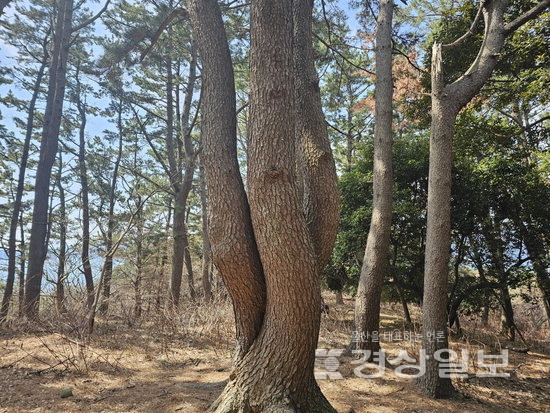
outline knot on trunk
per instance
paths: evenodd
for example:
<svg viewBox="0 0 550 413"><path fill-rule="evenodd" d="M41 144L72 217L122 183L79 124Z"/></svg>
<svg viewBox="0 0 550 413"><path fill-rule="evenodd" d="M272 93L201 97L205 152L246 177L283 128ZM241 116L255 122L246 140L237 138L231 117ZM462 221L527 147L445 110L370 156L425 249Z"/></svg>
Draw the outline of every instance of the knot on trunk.
<svg viewBox="0 0 550 413"><path fill-rule="evenodd" d="M283 182L289 182L289 174L288 170L284 168L280 168L272 166L266 170L262 173L263 177L262 181L267 184L273 183L278 181Z"/></svg>

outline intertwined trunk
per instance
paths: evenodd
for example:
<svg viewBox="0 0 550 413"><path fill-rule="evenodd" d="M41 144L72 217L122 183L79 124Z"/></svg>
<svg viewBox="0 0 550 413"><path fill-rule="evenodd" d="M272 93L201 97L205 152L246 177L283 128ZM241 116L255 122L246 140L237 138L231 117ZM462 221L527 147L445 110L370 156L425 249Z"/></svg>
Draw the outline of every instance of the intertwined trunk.
<svg viewBox="0 0 550 413"><path fill-rule="evenodd" d="M46 256L46 239L48 216L48 205L52 167L57 153L60 126L65 92L67 63L70 45L70 37L72 24L73 6L73 0L61 0L58 6L57 20L54 33L54 44L49 74L48 91L40 151L40 156L36 172L33 212L28 261L29 265L25 291L25 313L27 317L33 319L38 317L39 304L44 263Z"/></svg>
<svg viewBox="0 0 550 413"><path fill-rule="evenodd" d="M237 344L236 359L241 358L248 350L260 329L263 318L265 302L265 288L262 268L253 232L248 203L238 165L236 142L236 105L233 68L226 34L220 10L216 0L194 0L189 2L189 11L199 48L202 64L203 89L201 137L202 147L201 157L204 166L207 185L209 234L213 261L227 289L232 301L235 315Z"/></svg>
<svg viewBox="0 0 550 413"><path fill-rule="evenodd" d="M234 82L228 45L219 8L214 0L190 1L189 13L196 33L203 64L203 160L208 183L209 219L213 258L231 296L235 312L239 345L235 367L227 386L216 404L217 412L334 412L314 381L313 369L320 319L320 270L332 248L338 208L334 169L330 148L325 140L326 131L317 125L320 105L316 79L307 70L311 64L300 66L298 53L310 54L307 50L296 50L301 42L293 34L305 33L310 40L310 20L311 6L289 0L275 2L260 0L251 5L251 64L250 138L248 150L248 198L243 189L236 156L236 124ZM317 189L327 188L331 218L320 217ZM311 118L297 120L297 113L305 113L305 105L310 105ZM309 94L301 101L295 94L295 88ZM310 234L311 222L322 226ZM303 146L311 151L299 155ZM319 175L328 180L323 187Z"/></svg>
<svg viewBox="0 0 550 413"><path fill-rule="evenodd" d="M319 80L315 67L312 33L312 13L313 1L296 1L293 6L294 54L293 52L294 69L295 133L297 145L296 152L299 191L302 201L309 233L312 239L320 272L324 268L330 259L338 231L340 208L340 199L336 176L336 170L328 135L321 99Z"/></svg>
<svg viewBox="0 0 550 413"><path fill-rule="evenodd" d="M381 0L379 7L379 13L377 21L376 42L375 124L374 137L373 194L373 206L370 227L358 287L355 304L355 330L360 340L356 343L356 347L374 352L380 349L378 340L373 341L373 332L379 331L380 301L384 277L388 274L390 254L389 252L392 211L392 100L393 93L392 70L392 30L393 0Z"/></svg>
<svg viewBox="0 0 550 413"><path fill-rule="evenodd" d="M36 105L48 60L48 55L46 49L49 39L45 39L43 43L43 48L44 52L40 67L37 73L33 87L33 91L27 112L26 130L21 157L17 186L10 223L8 246L8 264L6 282L2 303L0 310L0 322L4 320L8 313L10 302L12 296L16 270L16 245L17 229L21 213L22 199L24 191L25 179L31 140L34 128L34 121ZM22 284L20 279L20 292L23 292ZM22 257L23 252L21 249L20 253Z"/></svg>
<svg viewBox="0 0 550 413"><path fill-rule="evenodd" d="M303 411L333 411L319 390L313 376L314 358L319 328L321 304L319 281L319 266L303 212L296 169L297 149L295 135L293 37L293 1L285 0L275 3L260 0L251 5L251 89L248 179L250 210L255 236L265 276L267 300L263 327L248 352L237 362L232 378L221 396L217 412L237 412L243 409L286 412Z"/></svg>

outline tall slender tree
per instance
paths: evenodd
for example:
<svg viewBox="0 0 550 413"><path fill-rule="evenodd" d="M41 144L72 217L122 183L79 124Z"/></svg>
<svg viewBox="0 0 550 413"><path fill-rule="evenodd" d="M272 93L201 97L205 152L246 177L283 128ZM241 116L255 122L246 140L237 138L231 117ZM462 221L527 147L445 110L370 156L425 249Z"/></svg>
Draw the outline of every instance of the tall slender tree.
<svg viewBox="0 0 550 413"><path fill-rule="evenodd" d="M16 193L11 216L8 245L8 267L6 285L0 311L0 322L5 319L8 313L15 278L17 257L16 244L17 230L20 219L26 172L28 163L30 146L35 124L35 118L36 106L49 58L48 47L50 40L50 36L46 35L42 44L42 54L39 68L37 72L32 90L32 95L28 105L25 136L24 140L19 169Z"/></svg>
<svg viewBox="0 0 550 413"><path fill-rule="evenodd" d="M38 313L44 264L47 252L46 237L48 229L48 199L52 168L58 148L59 136L67 79L67 65L72 35L93 23L107 8L110 0L107 0L104 6L97 14L83 19L83 21L73 26L73 19L75 8L73 0L60 0L56 6L55 25L53 32L53 44L49 69L49 76L39 161L36 174L34 194L33 214L29 247L28 270L25 292L25 315L31 319L38 318Z"/></svg>
<svg viewBox="0 0 550 413"><path fill-rule="evenodd" d="M81 189L82 223L82 233L81 260L85 281L87 296L86 303L89 310L93 303L94 297L94 285L92 269L90 258L90 210L89 191L86 143L87 107L82 98L82 90L78 72L76 78L76 104L80 121L78 133L78 167Z"/></svg>
<svg viewBox="0 0 550 413"><path fill-rule="evenodd" d="M123 155L124 133L124 128L122 115L124 110L124 103L120 97L118 102L114 103L116 116L117 134L117 145L115 158L107 196L108 196L107 227L104 234L105 242L105 253L103 270L102 293L102 300L99 309L103 315L108 312L110 302L112 278L113 274L114 256L113 250L114 234L116 223L115 212L115 208L117 201L117 189L120 167Z"/></svg>
<svg viewBox="0 0 550 413"><path fill-rule="evenodd" d="M438 351L448 348L447 327L447 290L450 253L450 223L452 147L454 126L458 114L477 94L493 72L507 37L522 25L545 11L550 4L549 0L542 1L521 15L507 22L504 16L509 4L506 0L493 0L480 2L479 10L469 30L456 41L444 45L437 41L433 43L431 61L431 117L430 154L424 286L422 316L423 333L422 346L426 353L426 374L421 377L419 381L423 393L430 397L438 398L449 397L453 390L450 378L440 376L439 371L440 362L433 355ZM442 52L461 45L472 35L482 15L485 24L483 41L475 59L465 73L452 83L445 83Z"/></svg>
<svg viewBox="0 0 550 413"><path fill-rule="evenodd" d="M56 308L59 313L63 313L66 311L65 302L65 288L67 251L67 212L65 190L62 178L63 174L63 162L62 153L60 150L58 157L59 169L56 180L56 184L58 192L59 204L58 212L59 242L58 265L57 269L56 290Z"/></svg>
<svg viewBox="0 0 550 413"><path fill-rule="evenodd" d="M73 11L73 0L62 0L58 3L51 62L50 66L47 98L40 151L40 158L37 169L34 194L33 215L29 247L28 270L25 292L25 315L32 319L38 317L38 312L44 263L46 256L46 239L48 215L48 202L52 167L58 150L58 143L65 91L67 64L71 38Z"/></svg>
<svg viewBox="0 0 550 413"><path fill-rule="evenodd" d="M204 169L202 161L200 159L199 168L199 192L201 204L201 225L202 247L202 280L203 292L206 300L212 300L211 270L212 258L211 246L208 231L208 206L206 190L206 179L204 175Z"/></svg>
<svg viewBox="0 0 550 413"><path fill-rule="evenodd" d="M379 4L376 30L375 67L376 78L375 85L375 110L373 188L372 214L369 233L359 281L355 304L355 331L357 335L357 348L369 350L373 352L380 350L379 340L373 340L373 333L378 331L379 325L381 292L384 280L388 273L390 261L390 237L392 217L392 187L393 183L392 150L392 102L393 92L392 69L392 34L393 0L382 0Z"/></svg>

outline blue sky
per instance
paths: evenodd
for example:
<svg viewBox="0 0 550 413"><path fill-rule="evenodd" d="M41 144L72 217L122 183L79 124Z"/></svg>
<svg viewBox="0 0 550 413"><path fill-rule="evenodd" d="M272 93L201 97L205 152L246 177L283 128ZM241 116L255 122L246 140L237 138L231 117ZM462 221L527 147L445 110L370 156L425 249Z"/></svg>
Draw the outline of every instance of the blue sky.
<svg viewBox="0 0 550 413"><path fill-rule="evenodd" d="M15 134L16 139L23 140L23 132L15 127L13 117L19 117L25 120L25 114L19 113L17 109L0 105L0 111L2 118L0 122ZM87 125L87 134L89 137L96 136L102 136L105 130L112 126L105 117L89 115ZM16 64L15 59L17 55L17 48L6 43L0 37L0 65L5 66L12 66ZM30 99L30 91L22 89L15 81L13 84L0 85L0 95L3 96L10 91L17 97L23 99ZM354 34L358 30L360 26L355 14L354 10L350 8L347 1L336 1L337 6L346 12L348 18L348 23ZM86 6L90 8L94 13L101 8L103 4L103 0L100 2L88 1ZM100 35L107 32L101 21L97 20L94 29L95 34ZM13 3L6 10L2 19L12 20L15 10ZM109 103L103 99L94 99L90 97L90 103L101 108L106 106ZM7 257L3 249L0 249L0 269L5 268L6 261ZM92 52L94 59L97 59L101 53L100 47L93 47ZM32 182L34 178L34 170L28 170L27 177L27 181ZM27 0L14 1L18 5L28 4ZM7 199L0 196L0 204L7 204ZM0 270L0 279L6 278L4 271ZM78 192L78 184L74 183L74 192ZM30 199L32 194L27 194L25 199ZM66 102L65 110L69 109ZM331 7L329 3L326 7ZM101 264L97 261L97 265ZM38 104L43 105L43 102Z"/></svg>

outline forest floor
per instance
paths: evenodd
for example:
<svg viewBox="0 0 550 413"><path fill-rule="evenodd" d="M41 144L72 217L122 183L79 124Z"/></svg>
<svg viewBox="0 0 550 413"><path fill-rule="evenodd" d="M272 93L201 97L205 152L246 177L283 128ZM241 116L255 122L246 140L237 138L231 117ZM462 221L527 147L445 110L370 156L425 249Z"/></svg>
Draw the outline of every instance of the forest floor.
<svg viewBox="0 0 550 413"><path fill-rule="evenodd" d="M221 391L231 370L231 320L229 306L224 304L213 306L221 316L194 310L192 317L183 317L185 328L154 323L150 325L130 326L121 319L100 322L92 342L85 346L72 335L55 333L52 328L43 328L39 331L16 329L0 331L0 412L205 412ZM319 380L320 387L339 413L387 412L550 412L550 355L546 352L509 352L509 366L498 370L510 374L507 378L475 377L481 370L474 360L469 362L469 377L453 380L458 395L451 400L431 400L420 395L411 379L397 377L391 369L381 378L370 379L355 377L351 358L340 357L342 380ZM323 316L319 348L341 349L347 344L352 327L353 303L349 298L343 305L337 305L327 296L330 312ZM389 342L384 340L383 331L407 331L395 306L385 306L382 315L382 345L391 361L403 348L413 355L419 345L413 341ZM453 340L450 347L457 349L496 351L504 344L477 331L467 330L468 340ZM71 387L72 395L62 398L59 391Z"/></svg>

